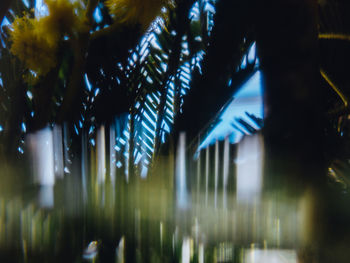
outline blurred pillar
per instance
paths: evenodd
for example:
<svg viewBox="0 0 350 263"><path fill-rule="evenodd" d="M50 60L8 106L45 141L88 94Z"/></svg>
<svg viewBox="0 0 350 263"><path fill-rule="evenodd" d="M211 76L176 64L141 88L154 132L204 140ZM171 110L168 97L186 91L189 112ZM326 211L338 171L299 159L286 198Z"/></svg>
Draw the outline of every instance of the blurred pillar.
<svg viewBox="0 0 350 263"><path fill-rule="evenodd" d="M33 163L32 161L35 184L36 183L40 186L39 195L39 206L44 207L50 208L54 206L54 194L53 190L55 182L54 155L53 140L52 129L48 127L44 129L32 134L28 135L27 140L32 157Z"/></svg>

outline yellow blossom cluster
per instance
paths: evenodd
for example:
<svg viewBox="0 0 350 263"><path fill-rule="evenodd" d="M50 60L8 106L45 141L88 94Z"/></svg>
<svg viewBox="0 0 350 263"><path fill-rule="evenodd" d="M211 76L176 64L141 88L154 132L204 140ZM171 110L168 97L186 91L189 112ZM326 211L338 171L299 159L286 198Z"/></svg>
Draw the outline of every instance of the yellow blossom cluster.
<svg viewBox="0 0 350 263"><path fill-rule="evenodd" d="M25 65L29 69L33 71L38 75L44 75L51 69L56 65L56 60L57 42L52 39L45 34L45 26L42 20L31 19L25 16L21 18L16 18L13 24L13 30L11 33L12 44L11 49L12 54L18 57Z"/></svg>
<svg viewBox="0 0 350 263"><path fill-rule="evenodd" d="M115 18L117 23L134 24L140 24L143 29L147 29L149 26L157 17L162 15L162 8L172 6L172 0L107 0L105 3L109 11Z"/></svg>
<svg viewBox="0 0 350 263"><path fill-rule="evenodd" d="M11 37L12 42L11 53L20 59L26 67L36 73L36 75L41 76L46 74L57 65L57 53L60 40L62 40L64 36L71 36L75 30L78 30L80 21L76 11L77 4L72 3L68 0L45 0L50 15L38 19L34 18L30 18L27 16L19 17L15 19L12 26Z"/></svg>

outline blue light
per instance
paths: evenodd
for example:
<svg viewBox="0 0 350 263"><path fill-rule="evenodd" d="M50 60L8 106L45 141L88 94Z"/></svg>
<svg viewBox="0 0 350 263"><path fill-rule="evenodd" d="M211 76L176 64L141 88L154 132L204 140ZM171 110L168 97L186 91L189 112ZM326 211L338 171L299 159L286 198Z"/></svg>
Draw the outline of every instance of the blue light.
<svg viewBox="0 0 350 263"><path fill-rule="evenodd" d="M8 21L7 17L4 17L2 23L1 22L1 27L5 26L9 26L10 24L9 19Z"/></svg>
<svg viewBox="0 0 350 263"><path fill-rule="evenodd" d="M24 150L20 147L17 148L19 149L17 149L19 153L24 154Z"/></svg>
<svg viewBox="0 0 350 263"><path fill-rule="evenodd" d="M249 63L253 63L256 58L256 43L254 42L250 48L248 52L248 61Z"/></svg>
<svg viewBox="0 0 350 263"><path fill-rule="evenodd" d="M74 129L76 134L79 135L79 132L77 127L75 126L77 125L74 125Z"/></svg>
<svg viewBox="0 0 350 263"><path fill-rule="evenodd" d="M29 6L29 2L26 0L22 0L22 1L27 8L31 7Z"/></svg>
<svg viewBox="0 0 350 263"><path fill-rule="evenodd" d="M143 127L144 128L150 132L153 136L155 135L155 131L149 128L147 124L143 121L141 123Z"/></svg>
<svg viewBox="0 0 350 263"><path fill-rule="evenodd" d="M120 162L119 160L116 164L116 167L121 168L122 166L121 160Z"/></svg>
<svg viewBox="0 0 350 263"><path fill-rule="evenodd" d="M248 54L243 56L242 62L240 67L243 69L246 68L247 64L247 61L250 65L251 64L255 61L257 67L258 66L259 62L257 58L256 57L256 43L254 42L250 47L248 51Z"/></svg>
<svg viewBox="0 0 350 263"><path fill-rule="evenodd" d="M31 100L32 100L33 96L33 95L30 91L26 91L28 92L26 93L28 98Z"/></svg>
<svg viewBox="0 0 350 263"><path fill-rule="evenodd" d="M35 6L35 17L41 17L49 15L48 7L46 5L43 0L37 0Z"/></svg>
<svg viewBox="0 0 350 263"><path fill-rule="evenodd" d="M190 12L189 17L190 19L195 20L199 20L200 16L200 12L198 4L198 2L196 2Z"/></svg>
<svg viewBox="0 0 350 263"><path fill-rule="evenodd" d="M144 114L143 114L146 119L155 127L156 125L156 123L145 111Z"/></svg>
<svg viewBox="0 0 350 263"><path fill-rule="evenodd" d="M155 38L152 38L150 42L151 42L152 47L153 47L159 50L162 50L162 48L158 42Z"/></svg>
<svg viewBox="0 0 350 263"><path fill-rule="evenodd" d="M100 90L101 89L97 88L95 90L95 94L94 95L95 97L99 94Z"/></svg>
<svg viewBox="0 0 350 263"><path fill-rule="evenodd" d="M99 7L97 7L94 12L93 15L94 18L97 23L100 23L103 19L101 11Z"/></svg>
<svg viewBox="0 0 350 263"><path fill-rule="evenodd" d="M24 133L26 133L26 124L23 122L21 126L23 134Z"/></svg>

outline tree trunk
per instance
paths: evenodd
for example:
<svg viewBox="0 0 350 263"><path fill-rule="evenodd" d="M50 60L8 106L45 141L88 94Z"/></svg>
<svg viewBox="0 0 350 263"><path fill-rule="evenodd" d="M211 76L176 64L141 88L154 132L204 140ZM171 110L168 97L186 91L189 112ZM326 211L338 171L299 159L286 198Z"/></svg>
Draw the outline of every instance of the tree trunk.
<svg viewBox="0 0 350 263"><path fill-rule="evenodd" d="M318 246L324 242L324 215L325 199L323 191L325 186L326 176L326 169L323 154L323 91L320 84L317 16L318 8L316 0L270 0L268 1L258 1L256 21L258 55L260 59L264 80L265 92L265 111L266 115L264 132L265 144L265 186L267 190L280 191L286 191L293 196L299 197L307 192L311 194L312 220L309 238L301 245L309 245Z"/></svg>
<svg viewBox="0 0 350 263"><path fill-rule="evenodd" d="M267 152L267 161L272 164L269 168L273 169L277 180L286 180L290 174L291 183L297 188L306 183L318 184L324 176L322 140L323 142L322 118L323 92L320 86L320 80L318 58L317 5L317 1L313 0L270 0L258 4L257 29L258 55L260 59L264 78L265 94L265 105L266 119L264 132Z"/></svg>

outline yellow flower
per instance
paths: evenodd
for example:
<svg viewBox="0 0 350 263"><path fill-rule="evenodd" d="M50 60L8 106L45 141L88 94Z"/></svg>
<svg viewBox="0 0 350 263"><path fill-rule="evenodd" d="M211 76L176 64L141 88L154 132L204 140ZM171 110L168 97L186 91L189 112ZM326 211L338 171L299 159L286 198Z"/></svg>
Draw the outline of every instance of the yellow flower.
<svg viewBox="0 0 350 263"><path fill-rule="evenodd" d="M26 68L32 70L38 77L46 74L57 65L57 52L60 41L62 41L64 36L72 36L74 32L82 30L84 21L77 14L78 2L72 3L68 0L44 0L48 7L49 12L48 16L39 18L39 19L24 17L15 19L12 26L11 39L12 40L11 53L20 59L25 64Z"/></svg>
<svg viewBox="0 0 350 263"><path fill-rule="evenodd" d="M79 3L77 2L72 3L68 0L44 0L48 8L49 14L48 16L41 18L43 20L46 27L46 31L49 33L48 38L52 37L53 39L62 37L67 35L70 36L80 27L80 19L77 13L77 8L79 7Z"/></svg>
<svg viewBox="0 0 350 263"><path fill-rule="evenodd" d="M147 29L149 26L157 17L162 15L162 8L166 7L171 6L172 2L171 0L106 0L105 4L109 10L110 13L115 16L115 18L118 23L133 24L140 24L143 29Z"/></svg>
<svg viewBox="0 0 350 263"><path fill-rule="evenodd" d="M50 71L56 64L57 41L49 41L46 36L47 36L43 30L45 27L42 20L38 20L30 18L23 16L25 17L15 19L12 26L13 30L11 34L12 45L10 50L12 54L16 56L24 63L27 68L32 70L38 75L44 75Z"/></svg>

